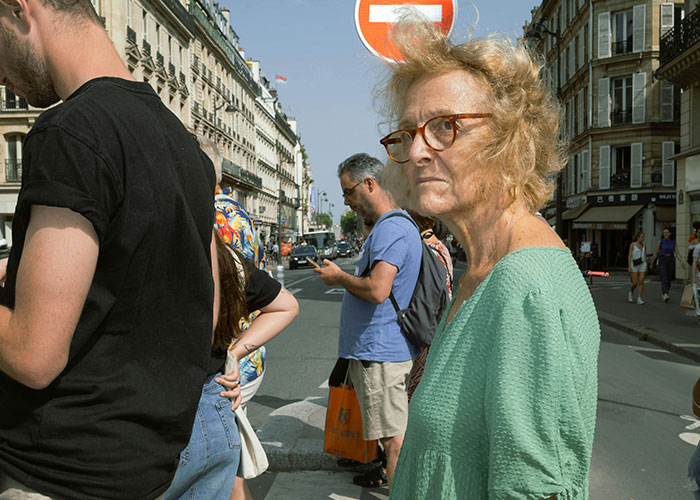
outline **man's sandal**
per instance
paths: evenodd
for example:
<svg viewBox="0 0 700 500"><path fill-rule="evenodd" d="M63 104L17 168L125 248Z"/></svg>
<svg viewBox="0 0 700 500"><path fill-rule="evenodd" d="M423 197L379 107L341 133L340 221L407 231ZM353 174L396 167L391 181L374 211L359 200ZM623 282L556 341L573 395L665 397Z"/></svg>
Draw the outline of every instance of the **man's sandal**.
<svg viewBox="0 0 700 500"><path fill-rule="evenodd" d="M368 488L380 487L388 484L388 479L381 465L363 474L353 477L354 484Z"/></svg>

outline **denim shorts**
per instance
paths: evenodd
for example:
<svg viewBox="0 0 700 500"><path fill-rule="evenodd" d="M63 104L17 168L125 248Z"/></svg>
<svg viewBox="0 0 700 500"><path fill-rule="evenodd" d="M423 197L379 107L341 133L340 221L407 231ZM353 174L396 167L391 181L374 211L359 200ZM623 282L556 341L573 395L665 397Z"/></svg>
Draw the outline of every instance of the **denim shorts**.
<svg viewBox="0 0 700 500"><path fill-rule="evenodd" d="M205 380L190 440L187 446L180 454L180 462L173 481L164 496L164 500L229 500L240 461L240 436L234 413L231 409L231 401L218 395L224 388L213 380L222 374L218 373Z"/></svg>

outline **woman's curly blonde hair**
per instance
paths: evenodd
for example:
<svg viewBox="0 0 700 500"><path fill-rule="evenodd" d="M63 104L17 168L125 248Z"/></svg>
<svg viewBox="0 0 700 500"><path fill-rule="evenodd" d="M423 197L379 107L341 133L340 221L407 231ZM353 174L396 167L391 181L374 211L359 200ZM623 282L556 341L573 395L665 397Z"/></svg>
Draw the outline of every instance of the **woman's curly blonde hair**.
<svg viewBox="0 0 700 500"><path fill-rule="evenodd" d="M486 105L491 109L463 110L458 112L489 112L494 115L485 121L490 130L483 144L479 144L473 157L464 159L466 164L488 165L493 175L485 176L478 192L485 199L498 193L509 193L512 200L522 198L530 211L535 212L551 198L557 173L565 166L566 143L559 138L560 106L545 84L541 74L542 68L523 45L515 46L508 37L495 35L455 45L433 24L416 14L412 13L403 17L393 30L392 39L404 61L388 63L390 71L388 79L377 95L377 101L383 104L388 125L394 128L405 108L407 92L415 82L427 76L436 76L456 70L466 71L477 80L483 89ZM399 164L389 161L385 170L384 181L402 206L411 206L408 183Z"/></svg>

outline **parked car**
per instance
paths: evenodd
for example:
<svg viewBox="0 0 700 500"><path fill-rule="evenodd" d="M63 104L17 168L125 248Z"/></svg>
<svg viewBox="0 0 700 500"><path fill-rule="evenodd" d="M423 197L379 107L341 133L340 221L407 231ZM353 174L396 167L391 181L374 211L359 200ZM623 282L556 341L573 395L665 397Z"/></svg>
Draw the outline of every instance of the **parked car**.
<svg viewBox="0 0 700 500"><path fill-rule="evenodd" d="M289 259L289 269L292 270L302 266L313 266L308 262L307 257L315 262L319 263L320 260L316 248L311 245L301 245L293 247Z"/></svg>
<svg viewBox="0 0 700 500"><path fill-rule="evenodd" d="M351 257L354 253L352 246L346 241L345 242L344 240L337 243L337 249L339 258L340 257Z"/></svg>

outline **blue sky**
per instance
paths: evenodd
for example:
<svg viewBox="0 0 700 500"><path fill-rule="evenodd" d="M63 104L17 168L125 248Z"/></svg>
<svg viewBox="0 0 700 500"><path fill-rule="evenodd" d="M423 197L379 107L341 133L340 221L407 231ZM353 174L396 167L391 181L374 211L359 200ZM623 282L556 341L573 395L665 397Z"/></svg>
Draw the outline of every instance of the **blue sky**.
<svg viewBox="0 0 700 500"><path fill-rule="evenodd" d="M288 78L286 85L277 85L284 112L298 120L298 132L307 151L317 189L328 193L329 202L334 204L333 215L336 222L345 209L336 173L337 165L345 158L357 152L366 152L385 160L385 155L378 141L385 131L377 126L381 119L372 102L373 89L382 76L382 65L363 46L355 30L354 17L355 0L219 0L220 7L229 7L231 23L239 36L247 58L260 60L263 73L272 81L277 73ZM521 35L524 22L530 19L531 8L540 2L533 0L497 0L468 2L460 0L453 38L464 40L471 31L475 38L494 32L503 33L514 38ZM473 28L477 19L476 8L479 13L478 24ZM327 213L327 203L322 210Z"/></svg>

